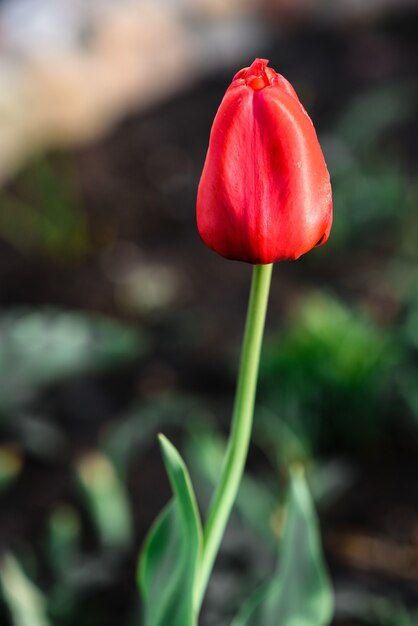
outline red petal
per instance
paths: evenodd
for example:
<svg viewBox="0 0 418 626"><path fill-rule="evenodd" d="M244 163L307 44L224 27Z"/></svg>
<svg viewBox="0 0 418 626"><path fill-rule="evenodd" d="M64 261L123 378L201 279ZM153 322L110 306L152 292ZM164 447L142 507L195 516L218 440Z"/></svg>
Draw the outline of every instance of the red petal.
<svg viewBox="0 0 418 626"><path fill-rule="evenodd" d="M293 259L313 248L325 233L329 233L332 216L331 190L329 176L313 125L287 80L274 72L273 81L263 88L254 90L254 80L265 80L266 60L257 59L244 75L235 80L227 91L216 116L212 129L209 148L198 192L197 215L199 232L206 244L224 256L253 263L268 263L284 259Z"/></svg>

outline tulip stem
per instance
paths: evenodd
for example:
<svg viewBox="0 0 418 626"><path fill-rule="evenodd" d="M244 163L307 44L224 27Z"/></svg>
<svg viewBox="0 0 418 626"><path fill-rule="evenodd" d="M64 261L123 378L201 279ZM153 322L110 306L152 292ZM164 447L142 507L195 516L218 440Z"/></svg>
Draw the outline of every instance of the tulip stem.
<svg viewBox="0 0 418 626"><path fill-rule="evenodd" d="M247 457L251 435L259 365L272 270L272 265L254 265L238 378L230 434L220 479L212 500L204 530L202 562L197 595L198 607L202 603L208 582L241 481Z"/></svg>

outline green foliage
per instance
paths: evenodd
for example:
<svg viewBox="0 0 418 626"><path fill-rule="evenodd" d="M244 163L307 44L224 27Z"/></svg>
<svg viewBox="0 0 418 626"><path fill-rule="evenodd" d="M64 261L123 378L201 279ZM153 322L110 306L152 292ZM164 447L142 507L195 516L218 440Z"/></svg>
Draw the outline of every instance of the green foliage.
<svg viewBox="0 0 418 626"><path fill-rule="evenodd" d="M277 508L277 496L275 487L269 477L264 476L262 480L256 480L247 472L242 479L235 504L235 510L238 514L252 530L256 531L260 537L270 542L274 539L271 524ZM207 432L194 437L190 437L188 445L188 457L196 476L201 479L202 484L199 484L199 493L204 493L208 502L218 480L226 449L226 440L219 433Z"/></svg>
<svg viewBox="0 0 418 626"><path fill-rule="evenodd" d="M392 239L396 236L395 242L399 242L399 234L403 222L416 204L417 194L409 188L408 179L396 163L389 163L380 159L375 158L363 166L353 167L342 175L334 176L333 200L338 216L333 226L331 244L334 248L343 244L352 244L354 240L357 248L363 244L369 249L375 246L381 247L381 243Z"/></svg>
<svg viewBox="0 0 418 626"><path fill-rule="evenodd" d="M274 468L287 468L294 463L308 464L312 459L313 450L312 449L313 442L309 438L309 433L307 429L297 429L297 424L292 426L289 422L293 421L286 414L262 405L257 409L255 422L253 439L263 451ZM261 394L261 403L269 402L269 398L264 398ZM291 411L290 416L294 415Z"/></svg>
<svg viewBox="0 0 418 626"><path fill-rule="evenodd" d="M97 452L92 452L79 460L77 467L77 477L99 535L103 545L111 548L115 547L126 548L131 544L133 533L130 506L124 484L120 481L112 464L105 456Z"/></svg>
<svg viewBox="0 0 418 626"><path fill-rule="evenodd" d="M174 498L158 518L145 543L139 565L139 585L143 601L143 626L197 626L196 584L198 579L202 544L202 530L197 506L189 475L185 465L177 451L167 439L160 435L160 440L165 464L173 492Z"/></svg>
<svg viewBox="0 0 418 626"><path fill-rule="evenodd" d="M272 579L263 589L259 589L243 608L241 614L233 621L233 626L327 626L331 622L333 610L333 596L323 559L320 539L315 511L305 479L300 470L295 470L291 472L287 516L281 547L281 553L278 567Z"/></svg>
<svg viewBox="0 0 418 626"><path fill-rule="evenodd" d="M412 364L408 364L408 366L401 370L398 374L397 383L400 394L410 411L414 419L418 422L418 368Z"/></svg>
<svg viewBox="0 0 418 626"><path fill-rule="evenodd" d="M382 139L387 132L400 125L412 115L414 96L409 88L401 84L392 84L382 88L378 87L362 93L353 98L342 114L332 134L324 138L323 145L332 180L335 215L331 238L323 254L328 254L334 249L350 245L350 252L357 250L364 245L368 250L381 249L383 242L390 240L400 243L401 233L406 221L413 219L418 195L416 185L412 184L397 158L382 149Z"/></svg>
<svg viewBox="0 0 418 626"><path fill-rule="evenodd" d="M79 542L81 526L79 517L76 510L69 505L61 504L51 514L48 525L47 549L50 562L57 576L64 576L70 567L75 557Z"/></svg>
<svg viewBox="0 0 418 626"><path fill-rule="evenodd" d="M302 440L306 439L315 447L320 441L329 441L332 436L344 437L345 442L361 441L375 433L385 416L385 395L388 391L387 382L392 369L398 358L398 353L391 338L376 328L366 319L354 313L336 299L322 294L313 294L302 302L286 334L270 340L266 347L261 380L261 396L264 404L290 424Z"/></svg>
<svg viewBox="0 0 418 626"><path fill-rule="evenodd" d="M51 626L47 616L47 604L46 600L41 592L27 576L20 564L11 554L7 553L1 558L0 567L0 580L3 597L9 609L13 622L13 626Z"/></svg>
<svg viewBox="0 0 418 626"><path fill-rule="evenodd" d="M416 626L418 617L418 613L413 614L408 611L400 602L386 597L376 598L370 597L368 602L370 619L372 620L380 626Z"/></svg>
<svg viewBox="0 0 418 626"><path fill-rule="evenodd" d="M20 250L27 252L35 251L61 259L78 257L85 254L91 246L86 217L80 206L79 194L76 186L72 162L68 160L57 169L48 158L42 157L33 162L19 177L12 192L3 191L0 197L0 236Z"/></svg>
<svg viewBox="0 0 418 626"><path fill-rule="evenodd" d="M352 585L340 588L338 604L339 608L339 618L347 621L357 623L357 621L375 626L415 626L418 622L418 613L407 609L397 595L379 595L361 584Z"/></svg>
<svg viewBox="0 0 418 626"><path fill-rule="evenodd" d="M107 428L102 439L101 447L105 455L112 461L121 477L125 480L128 472L130 460L143 454L145 450L153 444L156 434L164 427L171 426L182 429L195 435L199 432L209 429L212 421L210 416L200 402L191 397L164 393L130 408L128 412Z"/></svg>
<svg viewBox="0 0 418 626"><path fill-rule="evenodd" d="M109 319L84 313L66 312L50 308L42 310L28 309L10 311L0 315L0 409L7 410L19 405L30 395L45 385L57 382L73 375L98 371L136 356L144 349L144 341L138 330L124 326Z"/></svg>
<svg viewBox="0 0 418 626"><path fill-rule="evenodd" d="M2 446L0 449L0 493L19 476L23 464L22 457L18 449Z"/></svg>
<svg viewBox="0 0 418 626"><path fill-rule="evenodd" d="M417 358L418 352L418 298L417 283L414 281L409 290L407 296L409 301L399 330L399 342L403 344L406 356L402 365L397 372L396 381L399 392L414 419L418 422L418 362ZM415 265L415 274L416 272L416 263Z"/></svg>
<svg viewBox="0 0 418 626"><path fill-rule="evenodd" d="M403 338L405 342L416 350L418 350L418 290L416 289L414 293L414 297L408 309L403 326Z"/></svg>
<svg viewBox="0 0 418 626"><path fill-rule="evenodd" d="M337 129L338 136L343 139L353 152L360 156L376 148L384 132L389 128L400 123L414 113L414 95L407 86L400 84L393 84L383 87L378 87L362 93L352 100L340 119Z"/></svg>

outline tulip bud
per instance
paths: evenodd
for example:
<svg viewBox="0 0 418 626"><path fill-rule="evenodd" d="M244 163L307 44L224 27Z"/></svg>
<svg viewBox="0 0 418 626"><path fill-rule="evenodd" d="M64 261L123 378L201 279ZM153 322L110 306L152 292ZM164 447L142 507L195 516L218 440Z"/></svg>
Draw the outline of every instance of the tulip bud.
<svg viewBox="0 0 418 626"><path fill-rule="evenodd" d="M332 221L332 196L329 175L313 124L289 82L282 76L267 66L268 60L257 58L249 68L245 68L236 74L223 99L214 120L206 159L198 190L197 205L197 222L200 235L206 245L224 257L256 264L265 264L288 259L295 259L328 239Z"/></svg>

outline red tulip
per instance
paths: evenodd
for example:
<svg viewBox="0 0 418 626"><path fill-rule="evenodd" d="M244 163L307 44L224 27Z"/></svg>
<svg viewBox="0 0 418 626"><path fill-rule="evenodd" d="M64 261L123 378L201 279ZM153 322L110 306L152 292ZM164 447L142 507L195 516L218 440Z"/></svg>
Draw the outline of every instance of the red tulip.
<svg viewBox="0 0 418 626"><path fill-rule="evenodd" d="M197 223L202 240L211 248L224 257L256 264L266 264L287 259L295 259L328 239L332 221L332 197L329 175L313 124L289 82L282 76L267 66L268 60L256 59L251 66L238 72L226 92L214 120L206 159L199 186L197 202Z"/></svg>

